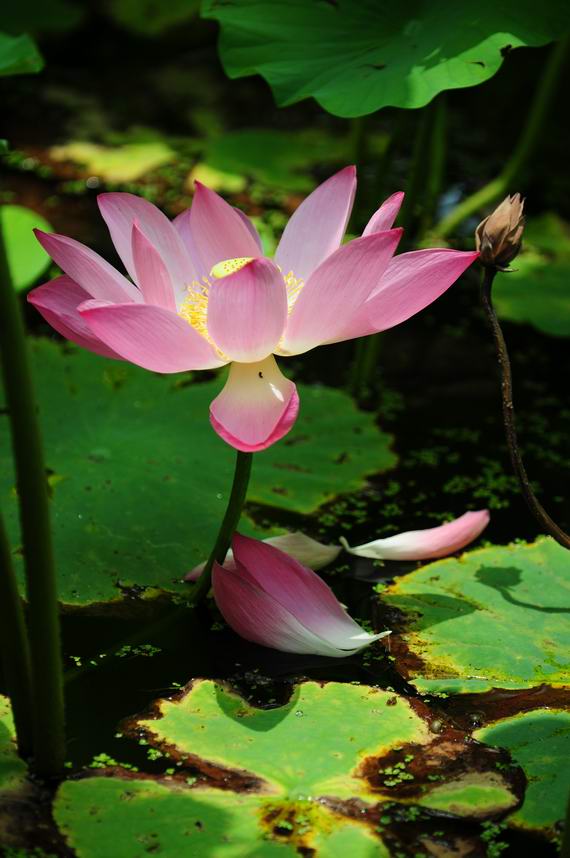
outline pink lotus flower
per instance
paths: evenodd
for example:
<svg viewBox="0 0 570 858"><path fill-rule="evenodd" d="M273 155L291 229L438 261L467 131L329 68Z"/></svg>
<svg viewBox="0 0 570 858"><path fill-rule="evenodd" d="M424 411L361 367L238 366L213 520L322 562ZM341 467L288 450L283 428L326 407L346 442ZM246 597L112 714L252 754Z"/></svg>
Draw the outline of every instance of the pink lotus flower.
<svg viewBox="0 0 570 858"><path fill-rule="evenodd" d="M282 651L340 657L349 656L390 633L389 631L374 635L369 634L350 618L331 590L318 575L275 547L235 533L232 542L233 558L223 566L214 563L212 579L214 597L219 609L229 626L245 639Z"/></svg>
<svg viewBox="0 0 570 858"><path fill-rule="evenodd" d="M295 421L299 406L296 386L279 371L274 355L285 357L300 354L322 344L333 343L388 329L408 319L440 296L476 258L478 253L439 249L420 250L393 257L403 230L391 228L404 196L400 193L390 197L372 217L362 236L340 247L352 206L356 185L355 168L347 167L322 184L298 207L285 228L273 262L264 256L256 230L248 218L198 182L192 207L171 222L148 201L127 193L108 193L98 196L99 206L130 280L90 249L68 237L36 231L37 239L66 274L34 290L28 299L60 334L97 354L122 359L163 374L231 365L227 382L210 407L211 423L219 435L240 451L263 450L287 433Z"/></svg>

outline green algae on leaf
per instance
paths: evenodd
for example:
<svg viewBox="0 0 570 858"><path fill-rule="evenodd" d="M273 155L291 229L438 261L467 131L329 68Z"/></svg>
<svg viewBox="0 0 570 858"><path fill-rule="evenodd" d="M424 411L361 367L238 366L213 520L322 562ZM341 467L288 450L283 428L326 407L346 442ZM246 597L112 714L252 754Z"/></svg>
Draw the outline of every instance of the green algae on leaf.
<svg viewBox="0 0 570 858"><path fill-rule="evenodd" d="M501 719L475 732L474 738L485 743L509 749L514 761L523 767L528 783L522 807L509 817L509 822L520 828L554 834L554 825L565 817L567 798L570 791L570 712L556 709L538 709Z"/></svg>
<svg viewBox="0 0 570 858"><path fill-rule="evenodd" d="M390 639L397 668L422 692L466 693L487 691L492 688L528 688L544 684L555 686L570 686L570 662L567 656L570 644L570 589L567 552L551 539L543 538L530 545L493 546L432 563L398 580L378 598L403 613L403 629Z"/></svg>
<svg viewBox="0 0 570 858"><path fill-rule="evenodd" d="M369 114L387 106L417 108L429 103L440 91L476 85L494 76L511 48L542 45L560 37L569 27L565 0L556 0L540 7L528 0L512 0L498 4L492 0L469 0L458 5L441 0L426 3L418 0L401 5L380 4L374 0L337 0L318 3L305 0L239 0L231 3L203 0L202 14L219 22L221 29L219 49L224 68L231 78L259 73L270 83L279 106L287 105L312 96L329 112L346 118Z"/></svg>
<svg viewBox="0 0 570 858"><path fill-rule="evenodd" d="M194 384L189 375L159 376L138 368L44 340L31 341L52 499L52 515L61 602L77 606L119 600L130 587L179 594L189 590L180 578L208 555L227 502L233 470L234 451L210 429L208 407L223 385L222 378ZM310 513L335 495L361 488L367 475L394 466L396 458L389 448L390 437L375 428L373 415L359 411L349 397L338 390L300 385L302 412L292 432L278 444L256 455L249 500L282 509ZM18 516L8 432L0 430L0 497L14 547L19 545ZM245 517L239 527L247 534L267 535ZM15 550L15 563L21 568L22 556ZM0 414L0 427L8 420Z"/></svg>

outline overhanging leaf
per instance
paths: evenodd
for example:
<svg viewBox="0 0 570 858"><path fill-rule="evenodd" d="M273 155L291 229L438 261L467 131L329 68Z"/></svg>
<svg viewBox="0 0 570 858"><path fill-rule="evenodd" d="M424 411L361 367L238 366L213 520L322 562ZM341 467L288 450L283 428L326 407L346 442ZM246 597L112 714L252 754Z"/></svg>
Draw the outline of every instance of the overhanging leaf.
<svg viewBox="0 0 570 858"><path fill-rule="evenodd" d="M522 767L527 777L528 785L522 807L509 817L509 823L525 829L554 833L554 825L565 817L567 799L570 792L570 768L567 763L570 756L570 712L551 709L538 709L502 719L477 731L473 736L478 740L489 744L508 748L514 758Z"/></svg>
<svg viewBox="0 0 570 858"><path fill-rule="evenodd" d="M217 20L221 26L219 49L226 72L233 78L259 73L271 84L278 104L287 105L312 96L329 112L346 118L367 114L388 106L411 108L424 106L440 91L479 84L495 74L510 48L541 45L556 39L569 29L566 2L560 0L539 6L529 0L511 0L499 4L490 0L473 0L454 5L444 0L414 0L405 4L380 4L374 0L336 0L332 2L308 2L304 0L235 0L231 3L203 0L202 15Z"/></svg>
<svg viewBox="0 0 570 858"><path fill-rule="evenodd" d="M51 260L34 236L33 229L38 228L44 231L51 232L52 228L45 218L34 211L25 207L17 205L1 205L0 210L0 223L6 248L9 267L14 288L18 291L22 291L33 285L40 276L48 267Z"/></svg>
<svg viewBox="0 0 570 858"><path fill-rule="evenodd" d="M170 593L188 591L180 578L208 555L227 502L233 470L234 452L210 428L207 407L223 384L222 379L193 384L188 376L158 376L125 363L105 360L80 350L63 349L50 341L33 341L34 366L52 495L52 514L61 601L75 606L120 599L128 588L157 588ZM390 438L375 427L373 416L357 410L351 399L339 391L300 385L302 413L291 435L256 457L249 500L288 510L311 512L333 496L360 488L367 474L394 466L396 458L389 448ZM20 544L7 418L0 414L0 496L14 546ZM245 518L240 528L245 532L263 534ZM20 568L22 559L18 551L14 560Z"/></svg>
<svg viewBox="0 0 570 858"><path fill-rule="evenodd" d="M421 691L456 693L482 692L494 688L529 688L543 683L555 686L570 685L570 628L568 624L570 601L567 551L551 539L541 539L530 545L493 546L430 564L399 580L382 594L381 599L404 614L403 631L391 637L392 650L399 670Z"/></svg>
<svg viewBox="0 0 570 858"><path fill-rule="evenodd" d="M21 35L13 36L0 32L0 76L34 73L40 71L44 66L43 60L33 40L27 35Z"/></svg>
<svg viewBox="0 0 570 858"><path fill-rule="evenodd" d="M524 236L524 251L513 264L515 271L506 275L500 275L496 278L493 296L499 316L510 321L528 323L547 334L570 337L570 226L551 212L528 222Z"/></svg>

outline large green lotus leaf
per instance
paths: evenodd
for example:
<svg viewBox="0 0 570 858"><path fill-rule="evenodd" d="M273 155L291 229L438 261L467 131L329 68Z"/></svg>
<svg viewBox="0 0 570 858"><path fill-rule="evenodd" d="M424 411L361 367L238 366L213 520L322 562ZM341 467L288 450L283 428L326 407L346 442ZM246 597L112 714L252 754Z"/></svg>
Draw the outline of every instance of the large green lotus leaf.
<svg viewBox="0 0 570 858"><path fill-rule="evenodd" d="M524 241L524 251L512 265L517 271L496 277L493 294L496 307L500 316L511 321L527 323L548 334L560 336L570 336L570 290L568 286L570 279L570 226L554 214L547 214L528 222L525 230Z"/></svg>
<svg viewBox="0 0 570 858"><path fill-rule="evenodd" d="M418 703L380 689L341 683L301 683L287 704L270 709L255 709L233 690L209 680L198 680L174 700L157 701L152 718L132 719L124 731L160 751L173 765L167 776L139 776L113 769L94 777L71 781L61 785L54 805L54 819L79 858L111 854L117 858L141 858L148 853L202 855L223 858L307 853L318 858L334 858L345 853L356 858L386 858L390 854L378 836L378 803L392 800L391 785L395 787L400 801L431 805L444 815L488 818L515 807L517 800L505 776L496 770L497 752L478 757L479 766L472 772L468 796L464 770L457 779L458 766L483 748L451 728L435 733L430 729L428 710ZM200 779L186 777L187 766L202 773ZM423 773L419 785L410 770ZM443 788L448 791L447 798L437 798Z"/></svg>
<svg viewBox="0 0 570 858"><path fill-rule="evenodd" d="M495 770L496 759L490 763L481 757L476 771L470 771L469 745L462 744L463 737L433 734L427 710L417 710L408 699L380 689L341 683L302 682L286 705L267 710L252 707L233 691L209 680L200 680L179 699L158 701L152 719L137 719L129 723L128 732L140 737L142 729L148 743L163 750L180 765L190 763L211 774L213 767L242 776L260 792L277 795L277 805L325 797L342 807L342 801L388 801L394 797L461 816L483 817L513 808L517 800L502 774ZM457 769L456 753L462 754L463 771Z"/></svg>
<svg viewBox="0 0 570 858"><path fill-rule="evenodd" d="M54 819L78 858L98 858L102 855L111 855L115 858L145 858L150 854L207 856L211 858L234 858L296 855L300 846L316 858L333 858L343 849L356 858L389 858L381 842L364 825L307 802L299 802L289 807L286 820L275 803L251 794L239 794L225 790L186 788L180 784L116 777L97 777L64 783L58 792L54 808ZM280 820L287 824L278 827Z"/></svg>
<svg viewBox="0 0 570 858"><path fill-rule="evenodd" d="M382 600L404 612L404 630L390 639L398 668L419 690L451 693L480 692L495 688L528 688L545 683L554 686L570 685L570 623L570 583L567 551L551 539L543 538L530 545L493 546L430 564L400 579L382 594Z"/></svg>
<svg viewBox="0 0 570 858"><path fill-rule="evenodd" d="M227 503L236 453L211 430L207 407L223 385L223 378L194 384L188 376L158 376L126 363L106 360L81 350L63 349L50 341L40 340L32 342L35 377L52 491L52 513L61 601L76 606L122 598L122 588L136 586L184 593L189 585L180 584L181 576L208 555ZM301 415L290 436L255 457L250 500L287 510L312 512L333 495L361 487L367 474L393 466L396 458L389 448L389 437L376 429L373 416L359 411L345 394L324 387L300 387ZM6 414L0 416L0 498L15 547L18 543L17 507ZM263 534L244 518L241 527L244 532ZM20 552L14 558L20 567Z"/></svg>
<svg viewBox="0 0 570 858"><path fill-rule="evenodd" d="M32 210L18 205L1 205L0 210L0 225L2 229L13 286L18 291L24 290L32 285L48 267L51 259L36 239L33 233L33 228L38 228L44 231L52 232L52 227L43 217Z"/></svg>
<svg viewBox="0 0 570 858"><path fill-rule="evenodd" d="M6 798L9 794L20 791L26 784L27 767L17 753L13 720L9 700L0 694L0 798Z"/></svg>
<svg viewBox="0 0 570 858"><path fill-rule="evenodd" d="M551 709L538 709L502 719L477 731L473 736L479 741L509 749L515 761L521 765L526 774L528 783L523 806L508 818L511 823L522 828L554 833L553 828L556 823L564 819L570 787L570 712Z"/></svg>
<svg viewBox="0 0 570 858"><path fill-rule="evenodd" d="M43 67L43 60L33 40L28 35L20 35L14 36L0 32L0 76L33 73L40 71Z"/></svg>
<svg viewBox="0 0 570 858"><path fill-rule="evenodd" d="M218 20L221 26L219 49L226 72L232 78L259 73L271 84L278 104L287 105L312 96L329 112L346 118L367 114L387 106L414 108L423 106L441 91L478 84L495 75L509 49L521 46L538 46L560 37L569 27L566 1L558 0L538 6L531 0L508 0L499 4L491 0L470 0L454 5L445 0L410 0L405 4L379 3L375 0L337 0L317 3L304 0L235 0L231 3L203 0L202 15Z"/></svg>
<svg viewBox="0 0 570 858"><path fill-rule="evenodd" d="M300 685L290 702L284 706L267 710L250 706L241 696L209 680L194 683L189 693L177 700L163 700L158 703L159 719L136 721L137 728L143 727L149 741L175 747L180 756L198 756L220 767L248 772L263 780L265 791L284 794L291 800L305 799L309 796L332 795L343 798L369 794L367 782L355 774L367 756L385 756L392 747L410 743L425 744L430 738L429 728L405 699L381 690L347 684L306 682Z"/></svg>
<svg viewBox="0 0 570 858"><path fill-rule="evenodd" d="M59 146L52 147L49 153L51 158L57 161L72 161L82 166L89 174L97 176L107 182L116 183L132 182L163 165L175 161L176 153L165 142L155 141L135 142L113 147L78 141Z"/></svg>

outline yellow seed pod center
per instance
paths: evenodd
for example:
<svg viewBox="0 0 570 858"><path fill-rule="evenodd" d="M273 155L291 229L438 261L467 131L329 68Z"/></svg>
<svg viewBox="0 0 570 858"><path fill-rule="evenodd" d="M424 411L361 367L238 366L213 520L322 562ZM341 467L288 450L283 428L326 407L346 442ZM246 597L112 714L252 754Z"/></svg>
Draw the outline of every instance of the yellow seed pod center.
<svg viewBox="0 0 570 858"><path fill-rule="evenodd" d="M253 260L253 257L241 257L222 261L213 266L210 272L210 276L217 279L220 279L237 272L243 268Z"/></svg>

